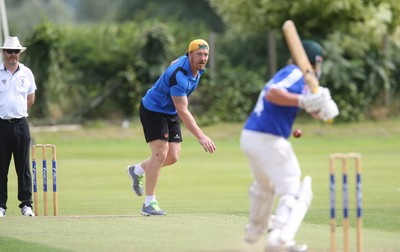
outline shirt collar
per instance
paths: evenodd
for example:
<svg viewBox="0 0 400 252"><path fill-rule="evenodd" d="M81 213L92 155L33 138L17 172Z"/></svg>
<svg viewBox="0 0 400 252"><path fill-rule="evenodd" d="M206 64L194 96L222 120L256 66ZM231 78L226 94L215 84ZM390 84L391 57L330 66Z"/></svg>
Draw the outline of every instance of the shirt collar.
<svg viewBox="0 0 400 252"><path fill-rule="evenodd" d="M7 71L6 67L4 63L5 62L3 62L0 69L1 69L5 71ZM15 72L19 71L20 69L20 63L18 63L18 66Z"/></svg>

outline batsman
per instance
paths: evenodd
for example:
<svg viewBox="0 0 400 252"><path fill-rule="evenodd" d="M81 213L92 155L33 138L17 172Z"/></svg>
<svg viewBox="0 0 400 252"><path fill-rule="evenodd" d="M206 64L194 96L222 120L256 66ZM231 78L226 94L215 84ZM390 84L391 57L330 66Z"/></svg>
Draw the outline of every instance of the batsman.
<svg viewBox="0 0 400 252"><path fill-rule="evenodd" d="M265 251L307 251L308 247L304 244L296 244L295 236L311 203L313 195L312 190L312 181L310 176L305 176L303 180L299 163L293 148L289 140L294 122L299 111L303 109L314 118L329 121L338 115L339 111L330 94L329 89L315 84L321 74L321 68L323 60L323 49L317 42L309 40L299 41L299 50L304 53L307 62L311 67L302 66L303 59L291 51L292 56L288 64L277 72L261 91L254 109L248 118L241 133L240 145L249 162L253 180L249 190L250 205L249 220L245 230L245 241L253 243L268 232ZM277 203L274 209L276 199Z"/></svg>

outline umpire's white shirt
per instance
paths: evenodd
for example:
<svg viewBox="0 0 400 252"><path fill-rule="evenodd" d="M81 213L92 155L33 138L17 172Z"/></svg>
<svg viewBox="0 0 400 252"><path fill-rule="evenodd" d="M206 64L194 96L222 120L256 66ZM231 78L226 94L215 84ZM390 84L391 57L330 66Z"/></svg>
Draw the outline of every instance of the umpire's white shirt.
<svg viewBox="0 0 400 252"><path fill-rule="evenodd" d="M17 118L28 117L27 96L30 94L34 93L37 87L35 81L34 76L31 70L27 67L20 63L17 71L13 74L6 69L3 62L0 66L0 119L10 119Z"/></svg>

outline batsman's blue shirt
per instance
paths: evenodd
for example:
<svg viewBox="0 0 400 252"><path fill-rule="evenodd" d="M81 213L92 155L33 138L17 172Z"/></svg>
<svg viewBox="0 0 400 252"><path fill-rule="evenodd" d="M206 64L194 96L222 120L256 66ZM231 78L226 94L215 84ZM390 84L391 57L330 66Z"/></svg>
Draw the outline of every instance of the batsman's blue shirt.
<svg viewBox="0 0 400 252"><path fill-rule="evenodd" d="M204 70L200 70L196 78L192 74L190 67L189 59L187 55L185 55L178 58L177 62L169 66L156 82L146 93L142 100L144 107L151 111L173 115L178 114L172 100L172 96L188 96L197 88L201 76L204 72Z"/></svg>
<svg viewBox="0 0 400 252"><path fill-rule="evenodd" d="M296 65L291 64L286 66L276 73L269 82L267 82L260 94L256 105L253 111L250 115L245 124L244 129L267 133L283 137L287 139L290 135L293 124L299 110L299 107L287 106L281 106L270 102L265 99L265 95L270 88L277 88L292 93L301 94L304 92L305 84L304 78L302 72Z"/></svg>

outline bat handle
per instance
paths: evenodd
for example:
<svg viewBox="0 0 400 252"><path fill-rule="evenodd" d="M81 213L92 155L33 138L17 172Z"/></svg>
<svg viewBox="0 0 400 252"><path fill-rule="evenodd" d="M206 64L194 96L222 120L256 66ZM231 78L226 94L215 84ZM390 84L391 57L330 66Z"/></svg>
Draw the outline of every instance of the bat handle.
<svg viewBox="0 0 400 252"><path fill-rule="evenodd" d="M319 83L318 79L312 71L308 70L307 70L304 77L306 83L310 88L313 94L318 92Z"/></svg>

